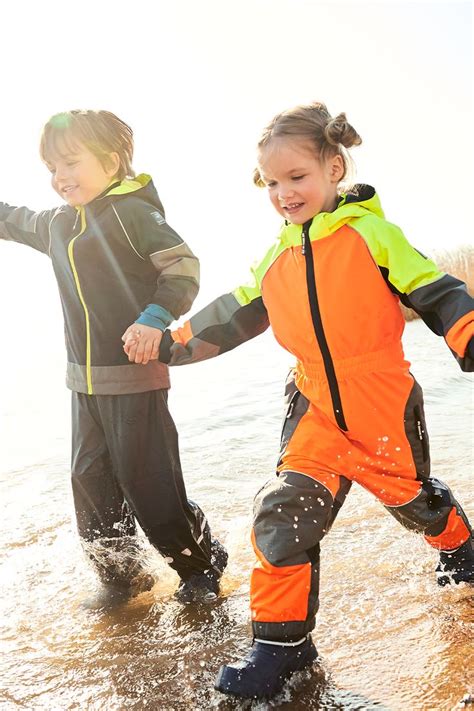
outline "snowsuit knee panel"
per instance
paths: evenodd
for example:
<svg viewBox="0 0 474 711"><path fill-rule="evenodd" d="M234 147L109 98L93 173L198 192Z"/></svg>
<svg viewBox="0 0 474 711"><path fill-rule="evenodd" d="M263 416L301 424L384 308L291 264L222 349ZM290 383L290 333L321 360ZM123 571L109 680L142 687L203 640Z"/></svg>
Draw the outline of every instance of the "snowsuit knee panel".
<svg viewBox="0 0 474 711"><path fill-rule="evenodd" d="M297 565L307 563L309 559L307 551L322 539L326 532L330 521L333 502L333 496L327 488L310 477L294 472L284 471L265 485L256 496L254 507L255 518L253 528L257 547L272 566Z"/></svg>
<svg viewBox="0 0 474 711"><path fill-rule="evenodd" d="M442 482L431 477L422 482L420 492L413 500L402 506L396 507L386 507L393 517L397 519L405 528L422 533L426 536L433 537L439 536L446 528L449 516L454 509L464 522L468 530L471 530L467 518L449 488Z"/></svg>

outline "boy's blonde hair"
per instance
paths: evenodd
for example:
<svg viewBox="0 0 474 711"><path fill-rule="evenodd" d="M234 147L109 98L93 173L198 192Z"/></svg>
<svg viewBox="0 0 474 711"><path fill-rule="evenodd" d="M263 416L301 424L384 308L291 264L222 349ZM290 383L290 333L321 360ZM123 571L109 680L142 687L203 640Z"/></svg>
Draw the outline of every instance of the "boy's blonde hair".
<svg viewBox="0 0 474 711"><path fill-rule="evenodd" d="M347 149L361 144L362 139L352 126L348 123L345 113L341 113L332 118L325 104L317 101L307 105L300 105L277 114L265 128L258 144L259 154L275 138L284 137L305 140L314 147L317 155L322 160L335 155L341 155L344 165L343 181L353 164ZM264 187L264 183L257 167L253 176L254 183L260 187Z"/></svg>
<svg viewBox="0 0 474 711"><path fill-rule="evenodd" d="M124 122L111 112L102 110L72 110L53 115L44 126L40 141L40 157L47 164L52 162L54 158L65 151L74 153L77 149L77 143L83 144L96 156L103 166L107 168L108 155L113 152L118 154L120 162L117 174L117 179L122 180L127 177L134 177L135 173L132 167L133 152L134 146L132 129Z"/></svg>

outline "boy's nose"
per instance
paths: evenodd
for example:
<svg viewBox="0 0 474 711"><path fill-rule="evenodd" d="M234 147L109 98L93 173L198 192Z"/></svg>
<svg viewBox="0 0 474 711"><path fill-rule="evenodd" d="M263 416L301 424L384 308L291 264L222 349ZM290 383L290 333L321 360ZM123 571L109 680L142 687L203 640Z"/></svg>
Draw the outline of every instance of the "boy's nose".
<svg viewBox="0 0 474 711"><path fill-rule="evenodd" d="M68 175L68 171L67 166L63 165L56 165L55 167L55 171L54 175L56 182L60 182L66 180L67 180Z"/></svg>

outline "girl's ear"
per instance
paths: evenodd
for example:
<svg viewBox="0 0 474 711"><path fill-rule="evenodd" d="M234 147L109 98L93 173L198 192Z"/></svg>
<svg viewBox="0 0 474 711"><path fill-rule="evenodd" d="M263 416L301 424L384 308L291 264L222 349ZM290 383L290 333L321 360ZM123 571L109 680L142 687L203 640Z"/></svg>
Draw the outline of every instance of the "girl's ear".
<svg viewBox="0 0 474 711"><path fill-rule="evenodd" d="M333 182L339 182L342 178L344 174L344 163L343 158L339 153L330 159L330 176Z"/></svg>
<svg viewBox="0 0 474 711"><path fill-rule="evenodd" d="M119 173L120 163L120 158L118 152L112 152L108 153L104 162L104 168L111 178Z"/></svg>

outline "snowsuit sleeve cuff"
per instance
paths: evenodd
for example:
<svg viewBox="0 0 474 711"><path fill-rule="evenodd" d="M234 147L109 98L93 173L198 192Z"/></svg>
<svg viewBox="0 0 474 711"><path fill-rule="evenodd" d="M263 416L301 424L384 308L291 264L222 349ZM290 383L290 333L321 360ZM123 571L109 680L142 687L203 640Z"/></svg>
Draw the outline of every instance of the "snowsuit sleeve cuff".
<svg viewBox="0 0 474 711"><path fill-rule="evenodd" d="M168 363L171 359L171 346L173 345L173 341L170 330L165 330L162 337L159 348L158 360L164 363Z"/></svg>

